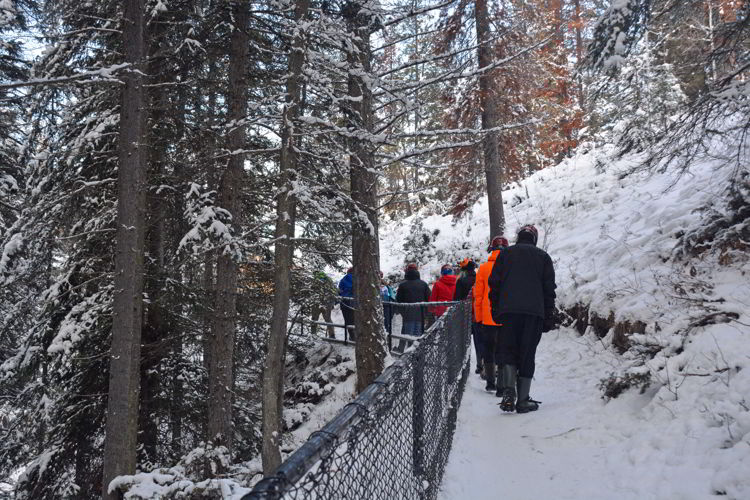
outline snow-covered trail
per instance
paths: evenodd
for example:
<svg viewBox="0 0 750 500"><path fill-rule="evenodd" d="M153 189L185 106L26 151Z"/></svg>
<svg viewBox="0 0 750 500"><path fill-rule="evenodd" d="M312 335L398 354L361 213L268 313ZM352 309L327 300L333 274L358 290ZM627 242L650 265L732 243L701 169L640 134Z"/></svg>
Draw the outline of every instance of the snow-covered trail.
<svg viewBox="0 0 750 500"><path fill-rule="evenodd" d="M682 500L716 498L711 491L711 471L701 466L701 458L691 455L689 442L699 436L690 436L690 429L675 429L668 411L644 411L654 393L641 394L631 391L606 404L597 386L601 378L619 361L599 340L591 336L582 337L570 329L561 329L544 335L538 349L536 374L531 393L532 397L543 402L539 411L523 415L502 413L497 405L500 399L484 390L484 382L472 371L458 415L458 424L440 495L440 500L481 499L523 500L602 499L677 499Z"/></svg>

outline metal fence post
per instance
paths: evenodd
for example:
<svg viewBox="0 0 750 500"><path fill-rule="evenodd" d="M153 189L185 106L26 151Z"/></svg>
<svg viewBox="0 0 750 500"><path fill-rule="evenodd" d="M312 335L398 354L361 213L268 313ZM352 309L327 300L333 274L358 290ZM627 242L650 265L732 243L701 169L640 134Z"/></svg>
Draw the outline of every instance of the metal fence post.
<svg viewBox="0 0 750 500"><path fill-rule="evenodd" d="M422 334L403 344L417 342L387 369L352 402L348 404L322 429L316 432L269 477L261 481L242 500L294 500L367 498L415 500L435 500L450 452L458 411L470 366L466 354L470 339L471 303L447 303L452 306L439 321L428 328L424 323L427 304L398 304L400 311L411 311L413 317L422 319ZM393 340L391 323L389 346ZM345 326L345 342L350 337Z"/></svg>
<svg viewBox="0 0 750 500"><path fill-rule="evenodd" d="M412 375L412 427L413 431L412 448L412 456L414 467L414 473L419 480L424 477L425 471L423 442L424 430L424 397L425 389L424 378L425 356L425 349L417 349L414 353Z"/></svg>

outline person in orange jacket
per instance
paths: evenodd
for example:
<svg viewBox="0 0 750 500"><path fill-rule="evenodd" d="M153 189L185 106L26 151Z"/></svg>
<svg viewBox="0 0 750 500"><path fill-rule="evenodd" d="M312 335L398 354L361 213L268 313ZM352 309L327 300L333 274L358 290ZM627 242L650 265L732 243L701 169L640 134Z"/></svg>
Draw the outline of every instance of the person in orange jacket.
<svg viewBox="0 0 750 500"><path fill-rule="evenodd" d="M441 277L433 286L429 302L449 302L453 300L456 286L457 278L453 273L453 269L450 265L446 264L441 267ZM442 316L449 307L444 305L442 306L429 306L428 311L434 314L435 318Z"/></svg>
<svg viewBox="0 0 750 500"><path fill-rule="evenodd" d="M488 280L498 256L504 248L509 246L508 240L501 235L493 238L487 250L490 254L487 261L480 266L473 289L474 309L475 316L481 325L484 348L484 357L483 364L487 391L498 391L495 379L495 352L496 339L500 329L498 324L493 321L492 316Z"/></svg>

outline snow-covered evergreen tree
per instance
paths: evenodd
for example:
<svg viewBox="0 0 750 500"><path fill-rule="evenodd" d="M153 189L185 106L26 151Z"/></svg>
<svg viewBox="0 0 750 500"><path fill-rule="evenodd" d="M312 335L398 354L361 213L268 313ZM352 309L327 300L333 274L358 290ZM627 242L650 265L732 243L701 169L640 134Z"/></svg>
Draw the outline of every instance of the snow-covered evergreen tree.
<svg viewBox="0 0 750 500"><path fill-rule="evenodd" d="M589 133L596 143L600 145L612 142L619 144L622 153L645 150L662 136L686 108L687 101L679 82L675 76L669 63L661 62L653 53L659 48L649 46L648 40L644 40L624 63L620 65L616 78L600 77L598 81L599 88L591 89L593 98L589 106Z"/></svg>

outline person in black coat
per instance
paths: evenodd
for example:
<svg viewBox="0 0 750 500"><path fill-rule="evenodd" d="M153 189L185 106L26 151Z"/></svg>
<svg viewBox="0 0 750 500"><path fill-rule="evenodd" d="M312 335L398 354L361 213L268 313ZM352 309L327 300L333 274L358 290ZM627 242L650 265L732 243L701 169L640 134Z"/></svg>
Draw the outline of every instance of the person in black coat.
<svg viewBox="0 0 750 500"><path fill-rule="evenodd" d="M462 272L461 275L457 281L453 299L453 301L461 301L467 298L476 280L475 263L469 259L465 259L459 264Z"/></svg>
<svg viewBox="0 0 750 500"><path fill-rule="evenodd" d="M529 397L530 386L535 369L535 354L542 332L552 329L556 284L553 264L549 255L543 250L536 247L538 232L534 226L528 225L519 229L516 243L499 256L488 280L493 321L503 325L496 352L499 357L498 363L504 365L502 374L503 398L500 404L502 410L521 413L538 410L538 403Z"/></svg>
<svg viewBox="0 0 750 500"><path fill-rule="evenodd" d="M476 265L472 260L467 258L459 264L462 271L462 276L458 279L453 299L453 301L461 301L466 299L470 294L476 280L476 273L475 271ZM477 359L475 373L480 374L482 371L482 361L484 358L484 345L483 336L481 333L481 323L472 320L472 335Z"/></svg>
<svg viewBox="0 0 750 500"><path fill-rule="evenodd" d="M401 303L413 303L428 302L431 292L427 283L421 280L417 265L414 263L409 263L405 270L405 280L398 287L396 295L396 302ZM403 322L402 325L402 335L418 336L422 334L424 329L424 306L420 307L399 307ZM406 343L401 339L399 346L399 350L403 351Z"/></svg>

